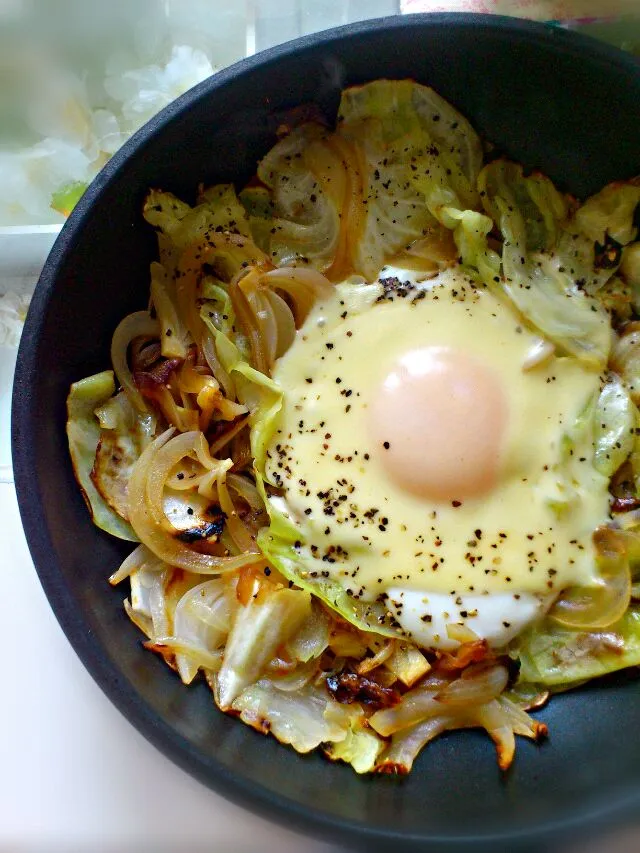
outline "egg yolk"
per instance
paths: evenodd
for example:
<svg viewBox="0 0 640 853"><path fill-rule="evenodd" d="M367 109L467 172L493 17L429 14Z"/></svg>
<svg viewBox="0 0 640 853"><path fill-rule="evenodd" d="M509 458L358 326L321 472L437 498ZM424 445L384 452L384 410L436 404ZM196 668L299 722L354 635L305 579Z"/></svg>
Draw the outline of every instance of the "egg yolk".
<svg viewBox="0 0 640 853"><path fill-rule="evenodd" d="M420 497L450 502L480 496L492 490L498 479L508 417L508 403L501 381L491 368L472 358L459 348L434 346L412 350L402 355L385 378L369 410L369 429L379 449L383 466L388 476L401 488Z"/></svg>

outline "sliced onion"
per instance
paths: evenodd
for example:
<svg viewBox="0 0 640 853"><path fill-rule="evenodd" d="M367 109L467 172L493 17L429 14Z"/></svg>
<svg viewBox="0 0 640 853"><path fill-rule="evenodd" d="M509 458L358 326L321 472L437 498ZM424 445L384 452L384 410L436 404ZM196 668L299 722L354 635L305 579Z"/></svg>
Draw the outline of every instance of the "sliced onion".
<svg viewBox="0 0 640 853"><path fill-rule="evenodd" d="M247 274L245 270L233 279L229 286L229 293L236 318L243 332L248 339L251 351L253 366L262 373L268 375L270 368L269 354L262 333L247 297L239 285L239 280Z"/></svg>
<svg viewBox="0 0 640 853"><path fill-rule="evenodd" d="M325 276L313 269L298 267L283 267L264 273L261 278L261 282L266 286L274 289L278 289L288 294L292 301L296 327L300 328L317 300L329 298L333 290L333 285Z"/></svg>
<svg viewBox="0 0 640 853"><path fill-rule="evenodd" d="M421 686L405 694L402 700L394 707L376 712L369 719L369 725L377 732L385 737L424 720L443 715L443 704L436 699L436 692L432 690L425 690Z"/></svg>
<svg viewBox="0 0 640 853"><path fill-rule="evenodd" d="M165 385L153 393L153 399L169 424L176 427L181 432L187 432L199 428L199 415L196 409L188 409L177 404L170 390Z"/></svg>
<svg viewBox="0 0 640 853"><path fill-rule="evenodd" d="M486 729L495 744L498 758L498 763L501 770L507 770L511 765L515 752L515 738L512 726L503 708L497 700L493 700L477 709L474 715L474 721Z"/></svg>
<svg viewBox="0 0 640 853"><path fill-rule="evenodd" d="M254 269L239 280L239 286L246 298L252 313L252 323L259 332L265 351L270 371L275 361L278 344L278 330L275 315L271 304L266 297L266 293L260 291L258 287L258 271Z"/></svg>
<svg viewBox="0 0 640 853"><path fill-rule="evenodd" d="M149 586L149 605L154 633L154 638L165 635L169 632L169 625L170 623L165 594L165 589L173 573L173 569L168 569L164 572L157 575L157 581Z"/></svg>
<svg viewBox="0 0 640 853"><path fill-rule="evenodd" d="M248 430L240 432L234 439L231 453L230 455L234 462L232 470L236 473L241 472L247 468L253 468L253 454L251 448L250 434Z"/></svg>
<svg viewBox="0 0 640 853"><path fill-rule="evenodd" d="M259 553L255 533L252 533L240 518L230 497L225 480L225 472L218 475L217 487L219 503L222 510L226 516L225 525L239 550L245 553Z"/></svg>
<svg viewBox="0 0 640 853"><path fill-rule="evenodd" d="M213 337L208 332L202 336L201 344L202 350L208 365L214 377L216 378L223 390L226 398L232 400L236 400L236 393L234 383L231 377L223 367L218 358Z"/></svg>
<svg viewBox="0 0 640 853"><path fill-rule="evenodd" d="M286 353L295 339L296 331L294 316L289 306L278 294L271 290L266 290L263 295L270 304L275 319L277 332L277 345L275 355L277 359Z"/></svg>
<svg viewBox="0 0 640 853"><path fill-rule="evenodd" d="M601 526L594 533L593 540L596 548L599 579L597 585L586 587L576 587L565 592L549 611L549 615L555 622L569 628L583 630L600 630L608 627L618 621L628 609L631 593L631 577L625 537L621 532L611 527Z"/></svg>
<svg viewBox="0 0 640 853"><path fill-rule="evenodd" d="M167 479L178 463L186 456L190 454L195 454L200 464L207 469L215 471L217 477L221 469L230 467L231 460L220 461L211 459L208 446L202 433L198 431L191 431L174 437L155 452L147 474L146 497L151 515L157 524L161 525L171 532L172 526L166 517L164 510L164 492Z"/></svg>
<svg viewBox="0 0 640 853"><path fill-rule="evenodd" d="M300 630L292 637L287 646L288 653L295 659L303 663L319 658L327 648L329 641L329 619L325 611L316 601L312 601L312 609L309 618L305 620Z"/></svg>
<svg viewBox="0 0 640 853"><path fill-rule="evenodd" d="M264 513L265 509L263 500L255 485L246 478L246 477L234 474L228 474L227 481L228 486L244 499L254 513Z"/></svg>
<svg viewBox="0 0 640 853"><path fill-rule="evenodd" d="M393 773L404 775L409 773L418 754L427 744L449 728L453 727L451 718L444 716L440 716L423 721L409 728L394 734L390 745L386 751L382 753L375 767L375 771L385 773Z"/></svg>
<svg viewBox="0 0 640 853"><path fill-rule="evenodd" d="M149 509L147 498L147 478L155 453L168 442L173 433L173 429L168 429L145 449L134 467L129 486L129 511L131 524L139 538L151 551L170 565L182 568L199 574L208 575L234 571L260 561L261 556L257 554L250 554L234 557L219 557L194 551L170 533L155 521Z"/></svg>
<svg viewBox="0 0 640 853"><path fill-rule="evenodd" d="M237 494L239 498L246 502L250 509L250 514L243 521L250 530L253 535L257 535L258 531L263 527L268 526L269 520L264 504L263 500L254 484L248 480L246 476L229 473L226 480L227 488Z"/></svg>
<svg viewBox="0 0 640 853"><path fill-rule="evenodd" d="M359 675L365 675L385 663L390 658L394 651L395 647L395 640L389 640L373 657L365 658L357 665L356 670Z"/></svg>
<svg viewBox="0 0 640 853"><path fill-rule="evenodd" d="M537 740L547 734L548 730L546 725L535 720L520 707L505 696L499 696L498 701L515 734Z"/></svg>
<svg viewBox="0 0 640 853"><path fill-rule="evenodd" d="M160 331L158 322L152 318L147 311L140 311L127 315L117 326L112 338L111 347L111 359L114 370L120 384L127 394L131 402L140 413L147 413L148 409L144 399L134 383L133 376L128 363L128 347L135 338L143 336L158 338Z"/></svg>
<svg viewBox="0 0 640 853"><path fill-rule="evenodd" d="M210 453L213 456L229 443L238 433L248 425L248 416L239 419L213 442L210 447Z"/></svg>
<svg viewBox="0 0 640 853"><path fill-rule="evenodd" d="M159 651L161 646L176 654L184 655L189 658L201 667L211 672L217 672L221 668L224 654L224 649L209 651L200 646L194 645L174 636L163 636L156 639L154 643Z"/></svg>
<svg viewBox="0 0 640 853"><path fill-rule="evenodd" d="M109 578L109 583L114 586L118 584L128 577L134 572L143 569L149 571L162 571L167 568L166 564L155 556L145 545L139 545L122 563L118 570Z"/></svg>
<svg viewBox="0 0 640 853"><path fill-rule="evenodd" d="M129 599L125 599L123 603L124 609L131 622L146 636L150 639L152 639L154 635L152 623L150 617L144 615L135 610L130 603Z"/></svg>
<svg viewBox="0 0 640 853"><path fill-rule="evenodd" d="M185 491L195 489L203 476L202 469L199 462L189 457L185 457L177 466L173 473L167 479L165 487L174 491Z"/></svg>
<svg viewBox="0 0 640 853"><path fill-rule="evenodd" d="M472 705L485 704L499 695L505 689L508 679L507 668L501 665L487 666L480 664L468 667L459 678L453 681L436 695L437 701L452 707L465 708Z"/></svg>

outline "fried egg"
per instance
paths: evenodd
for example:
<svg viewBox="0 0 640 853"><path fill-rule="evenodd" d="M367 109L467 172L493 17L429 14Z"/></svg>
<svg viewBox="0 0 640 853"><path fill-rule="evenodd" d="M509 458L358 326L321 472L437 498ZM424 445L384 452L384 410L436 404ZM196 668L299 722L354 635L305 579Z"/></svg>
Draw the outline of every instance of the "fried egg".
<svg viewBox="0 0 640 853"><path fill-rule="evenodd" d="M465 626L495 647L502 647L544 612L564 588L595 582L594 529L609 517L608 481L593 467L593 439L587 415L604 378L577 359L556 353L552 345L526 326L511 305L455 267L422 284L408 272L383 270L379 281L369 284L353 279L337 285L329 298L316 305L272 374L284 393L282 411L267 453L266 477L280 492L271 499L298 529L297 555L307 575L335 580L353 600L383 602L399 630L422 647L447 650L458 646L453 626Z"/></svg>

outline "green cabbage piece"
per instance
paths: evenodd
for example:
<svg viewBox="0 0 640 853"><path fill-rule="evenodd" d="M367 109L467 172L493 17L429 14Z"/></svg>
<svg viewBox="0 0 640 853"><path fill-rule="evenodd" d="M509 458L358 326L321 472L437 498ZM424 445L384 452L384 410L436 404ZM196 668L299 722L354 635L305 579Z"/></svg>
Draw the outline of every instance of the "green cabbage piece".
<svg viewBox="0 0 640 853"><path fill-rule="evenodd" d="M269 189L263 186L256 185L245 188L239 194L239 201L243 206L247 215L252 236L254 241L258 247L268 254L270 250L274 211Z"/></svg>
<svg viewBox="0 0 640 853"><path fill-rule="evenodd" d="M193 208L168 191L150 190L144 201L143 214L146 221L171 239L178 247L183 248L193 242L206 231L226 231L247 236L251 234L246 213L231 184L220 184L203 191L199 199L199 203Z"/></svg>
<svg viewBox="0 0 640 853"><path fill-rule="evenodd" d="M466 120L430 89L408 80L381 80L344 91L339 111L338 133L356 145L362 153L360 160L366 164L365 185L366 213L364 230L355 254L355 270L369 279L375 278L382 265L401 250L430 231L437 222L454 230L465 208L480 207L476 184L482 161L482 151L479 139Z"/></svg>
<svg viewBox="0 0 640 853"><path fill-rule="evenodd" d="M342 134L347 126L377 121L384 141L390 142L420 134L423 140L432 148L447 177L447 183L460 202L460 207L473 208L478 206L477 178L482 167L483 155L481 140L467 119L432 89L409 80L379 80L347 89L342 93L338 116L339 130ZM409 165L411 156L404 161Z"/></svg>
<svg viewBox="0 0 640 853"><path fill-rule="evenodd" d="M600 292L620 267L624 257L623 248L637 238L638 233L636 212L640 203L640 182L636 179L628 182L616 182L608 185L584 203L565 224L563 233L558 241L557 254L567 261L572 275L588 293L602 298Z"/></svg>
<svg viewBox="0 0 640 853"><path fill-rule="evenodd" d="M504 232L501 222L506 218L511 238L525 253L552 249L556 243L568 214L568 202L547 177L536 173L525 177L522 165L500 158L482 169L479 181L484 208L488 214Z"/></svg>
<svg viewBox="0 0 640 853"><path fill-rule="evenodd" d="M525 177L521 166L498 159L484 168L479 179L485 210L493 218L503 235L502 275L499 281L487 280L488 285L503 292L528 321L563 351L600 370L606 365L611 343L610 317L604 307L581 289L571 273L570 259L562 257L555 247L564 226L568 209L566 201L548 179L538 176Z"/></svg>
<svg viewBox="0 0 640 853"><path fill-rule="evenodd" d="M389 142L384 141L384 136L363 122L353 133L353 139L359 143L367 169L363 176L364 214L364 226L356 247L352 248L354 270L369 280L374 280L385 263L414 241L426 235L436 223L436 219L425 203L425 198L412 167L422 171L433 158L428 154L428 138L419 130ZM346 133L347 127L341 126L342 133Z"/></svg>
<svg viewBox="0 0 640 853"><path fill-rule="evenodd" d="M546 620L528 631L518 641L514 654L520 661L519 682L546 685L557 689L566 687L632 666L640 665L640 609L632 605L619 622L602 632L581 632L565 629Z"/></svg>
<svg viewBox="0 0 640 853"><path fill-rule="evenodd" d="M131 403L126 392L122 390L95 409L94 414L100 425L100 438L96 453L91 478L97 489L110 507L128 522L128 485L133 469L143 450L153 439L156 429L156 418L149 414L141 415Z"/></svg>
<svg viewBox="0 0 640 853"><path fill-rule="evenodd" d="M264 472L267 447L282 405L283 391L273 380L251 366L238 347L222 332L215 330L215 342L217 354L223 367L233 379L239 401L250 410L249 420L251 429L251 448L254 459L254 467L257 472Z"/></svg>
<svg viewBox="0 0 640 853"><path fill-rule="evenodd" d="M589 199L575 212L574 221L579 230L595 243L604 244L608 238L615 240L619 245L626 246L638 237L638 228L636 213L640 200L640 178L629 181L611 183Z"/></svg>
<svg viewBox="0 0 640 853"><path fill-rule="evenodd" d="M350 225L348 249L354 271L372 281L385 264L413 242L431 232L438 221L453 229L455 225L443 212L445 208L463 211L481 206L476 184L482 164L482 148L479 138L465 118L429 88L407 80L381 80L343 91L334 140L322 126L310 123L296 128L270 151L258 166L258 177L271 192L267 197L262 188L252 187L241 194L256 241L264 248L268 240L270 254L277 264L308 263L325 272L336 258L341 234L340 216L346 198L337 187L345 178L343 148L353 153L345 156L357 170L362 181L361 226Z"/></svg>
<svg viewBox="0 0 640 853"><path fill-rule="evenodd" d="M331 760L340 760L351 765L357 774L362 774L372 772L376 766L379 755L385 747L385 743L371 730L363 726L363 716L359 708L351 714L346 736L341 740L324 744L323 751ZM325 718L333 716L334 708L330 707L325 713Z"/></svg>
<svg viewBox="0 0 640 853"><path fill-rule="evenodd" d="M191 207L171 193L158 190L150 190L145 199L143 213L145 220L156 229L161 263L169 274L173 272L186 248L210 234L225 232L251 237L251 230L246 213L231 184L220 184L203 191L195 207ZM219 250L222 259L228 256L231 276L236 273L245 257L252 256L248 245L244 251L242 247L231 247L227 250Z"/></svg>
<svg viewBox="0 0 640 853"><path fill-rule="evenodd" d="M615 373L610 375L599 396L594 416L594 434L595 446L594 467L600 473L610 478L627 459L633 450L636 439L635 431L638 420L638 412L627 390L620 379Z"/></svg>
<svg viewBox="0 0 640 853"><path fill-rule="evenodd" d="M135 542L139 541L131 526L118 515L105 501L97 490L91 478L101 431L98 419L94 413L97 408L107 403L115 392L114 371L108 370L84 379L72 384L67 399L67 423L66 428L70 453L75 475L94 523L98 527L119 538Z"/></svg>
<svg viewBox="0 0 640 853"><path fill-rule="evenodd" d="M265 678L246 688L233 702L232 710L239 714L242 721L264 733L269 732L275 736L280 743L292 745L298 753L307 753L322 744L343 740L347 735L348 719L346 714L327 714L327 709L336 705L324 689L308 685L292 692L280 691L272 682Z"/></svg>
<svg viewBox="0 0 640 853"><path fill-rule="evenodd" d="M226 642L222 666L216 678L216 700L221 710L227 710L247 687L257 681L277 652L301 627L311 613L311 595L301 590L282 588L270 593L266 599L259 601L249 600L248 604L237 608L231 629Z"/></svg>

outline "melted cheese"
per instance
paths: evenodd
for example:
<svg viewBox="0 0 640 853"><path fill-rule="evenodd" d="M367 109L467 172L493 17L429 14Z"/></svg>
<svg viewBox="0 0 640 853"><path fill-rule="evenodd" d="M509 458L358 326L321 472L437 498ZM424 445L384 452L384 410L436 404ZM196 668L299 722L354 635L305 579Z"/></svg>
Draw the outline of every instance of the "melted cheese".
<svg viewBox="0 0 640 853"><path fill-rule="evenodd" d="M273 376L285 391L282 414L268 453L267 477L283 489L282 505L300 532L299 552L310 573L336 579L355 599L385 599L401 625L420 642L418 627L434 619L427 603L421 611L412 596L411 616L403 617L406 591L444 596L455 604L437 612L482 634L480 607L455 603L493 594L511 600L510 616L497 621L521 626L563 589L574 584L588 584L594 577L593 529L608 517L608 481L594 471L591 426L583 415L599 390L601 377L571 357L534 357L542 343L510 308L484 288L479 288L457 268L423 285L408 282L403 288L347 282L337 287L331 298L313 309L289 351L278 362ZM468 455L474 432L473 413L487 397L442 428L442 419L451 416L442 389L431 393L406 398L403 405L380 414L381 390L393 369L410 353L427 348L448 348L482 366L508 402L495 421L500 427L497 468L486 488L456 497L445 490L410 488L396 474L397 465L438 473L438 458L465 458L467 466L480 465L483 457ZM514 632L491 630L495 645ZM423 632L422 643L434 642L434 630ZM482 388L470 381L471 393L482 393ZM514 615L521 601L523 619ZM437 410L440 420L427 417Z"/></svg>

